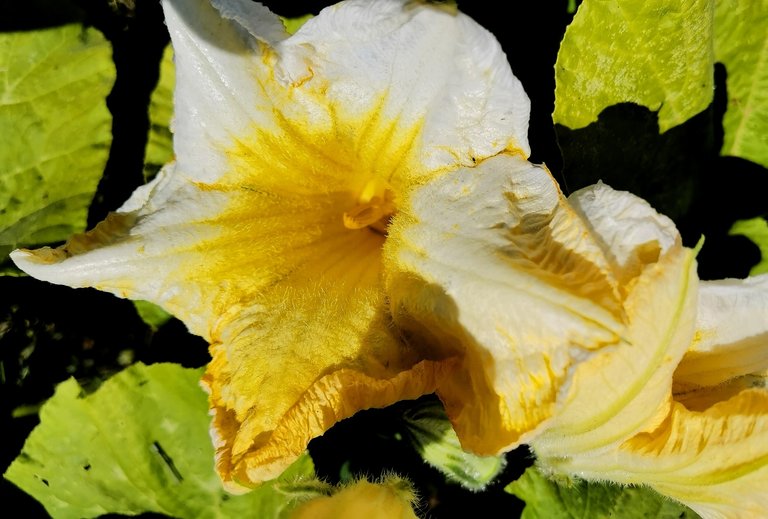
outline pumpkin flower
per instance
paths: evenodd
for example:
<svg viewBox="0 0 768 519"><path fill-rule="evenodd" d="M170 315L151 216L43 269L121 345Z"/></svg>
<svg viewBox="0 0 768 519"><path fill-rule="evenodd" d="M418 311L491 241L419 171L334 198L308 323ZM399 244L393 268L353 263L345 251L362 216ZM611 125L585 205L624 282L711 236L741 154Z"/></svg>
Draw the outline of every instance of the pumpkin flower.
<svg viewBox="0 0 768 519"><path fill-rule="evenodd" d="M413 194L436 180L500 155L525 164L529 101L495 38L452 5L400 0L355 0L328 7L290 36L277 16L261 5L245 0L165 0L163 6L176 60L175 118L173 122L175 159L150 183L136 190L126 203L90 232L74 236L61 248L15 251L11 257L21 269L40 279L76 287L90 287L159 304L208 341L212 358L202 381L209 392L218 470L229 489L238 490L277 476L305 450L309 441L360 409L383 406L437 391L440 381L457 366L453 348L412 341L392 324L384 281L394 254L384 252L409 207Z"/></svg>
<svg viewBox="0 0 768 519"><path fill-rule="evenodd" d="M546 169L527 162L528 101L494 37L450 5L400 0L348 1L326 9L289 37L276 15L247 0L165 0L163 4L176 58L174 141L176 160L92 231L72 238L61 248L14 252L14 262L37 278L72 286L88 286L160 304L209 341L212 358L202 382L209 389L218 472L233 491L277 476L303 451L310 440L357 411L437 392L464 448L480 454L497 454L540 437L538 452L545 457L547 438L568 438L566 455L602 449L662 424L672 408L672 375L696 336L697 286L694 252L682 246L673 224L639 199L600 184L567 201ZM702 346L699 366L712 367L717 352Z"/></svg>

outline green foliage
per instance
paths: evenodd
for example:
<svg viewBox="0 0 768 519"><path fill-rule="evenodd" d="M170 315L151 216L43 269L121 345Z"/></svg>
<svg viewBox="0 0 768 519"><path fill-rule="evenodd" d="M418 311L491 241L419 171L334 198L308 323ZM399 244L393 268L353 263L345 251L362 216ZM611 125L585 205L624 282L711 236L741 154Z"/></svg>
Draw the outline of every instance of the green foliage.
<svg viewBox="0 0 768 519"><path fill-rule="evenodd" d="M41 409L41 423L30 435L21 453L6 472L5 477L40 501L54 518L94 517L106 513L137 514L145 512L157 512L180 518L241 517L279 518L287 512L289 499L278 487L294 478L313 475L312 461L306 455L287 470L280 481L268 483L248 494L233 496L225 492L213 467L213 449L208 432L209 421L207 399L199 384L200 370L183 368L174 364L157 364L149 366L137 364L106 381L96 392L87 396L75 380L71 379L59 385L54 396Z"/></svg>
<svg viewBox="0 0 768 519"><path fill-rule="evenodd" d="M768 0L718 0L715 5L715 38L714 43L715 59L725 65L727 73L728 104L723 123L725 133L722 154L741 157L768 167L768 47L766 43L768 36Z"/></svg>
<svg viewBox="0 0 768 519"><path fill-rule="evenodd" d="M623 102L633 102L658 112L659 128L663 132L687 120L707 107L713 98L712 21L713 0L606 0L602 1L585 1L579 8L562 41L555 68L556 80L554 122L573 129L583 127L595 121L604 108Z"/></svg>
<svg viewBox="0 0 768 519"><path fill-rule="evenodd" d="M442 472L450 480L454 481L471 490L478 491L483 490L504 468L505 462L503 457L490 456L482 457L464 451L441 405L432 402L410 410L403 416L412 442L426 463Z"/></svg>
<svg viewBox="0 0 768 519"><path fill-rule="evenodd" d="M157 329L171 319L172 315L167 312L157 305L144 300L137 300L132 302L140 318L155 331Z"/></svg>
<svg viewBox="0 0 768 519"><path fill-rule="evenodd" d="M746 237L758 245L761 253L761 261L751 269L750 274L752 276L768 272L768 222L763 218L755 218L747 220L741 220L734 223L729 232L732 235L741 235Z"/></svg>
<svg viewBox="0 0 768 519"><path fill-rule="evenodd" d="M50 29L0 34L0 135L4 136L0 150L0 263L18 245L30 246L63 240L85 228L88 208L107 160L111 138L111 116L104 102L116 77L110 45L98 31L73 24Z"/></svg>
<svg viewBox="0 0 768 519"><path fill-rule="evenodd" d="M527 503L522 515L522 519L570 519L577 517L596 519L618 518L627 519L694 519L699 516L689 509L661 496L648 488L638 487L622 487L615 485L578 481L558 483L547 478L535 467L531 467L517 480L509 484L505 489Z"/></svg>
<svg viewBox="0 0 768 519"><path fill-rule="evenodd" d="M160 65L160 72L158 82L151 95L149 109L150 126L147 144L145 149L144 172L145 181L151 180L162 167L174 158L172 135L170 128L173 112L173 94L175 83L175 69L173 61L173 48L168 44L163 54Z"/></svg>

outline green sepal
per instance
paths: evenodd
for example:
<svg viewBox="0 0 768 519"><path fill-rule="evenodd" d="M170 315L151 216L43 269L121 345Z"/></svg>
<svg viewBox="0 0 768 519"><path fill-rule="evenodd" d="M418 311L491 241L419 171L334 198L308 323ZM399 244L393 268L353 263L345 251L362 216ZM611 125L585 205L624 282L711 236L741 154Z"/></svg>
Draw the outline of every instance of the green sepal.
<svg viewBox="0 0 768 519"><path fill-rule="evenodd" d="M430 402L408 410L403 416L407 433L415 447L426 463L440 471L450 480L458 483L469 490L482 491L505 468L505 458L501 456L479 456L464 451L454 430L442 406L438 403Z"/></svg>

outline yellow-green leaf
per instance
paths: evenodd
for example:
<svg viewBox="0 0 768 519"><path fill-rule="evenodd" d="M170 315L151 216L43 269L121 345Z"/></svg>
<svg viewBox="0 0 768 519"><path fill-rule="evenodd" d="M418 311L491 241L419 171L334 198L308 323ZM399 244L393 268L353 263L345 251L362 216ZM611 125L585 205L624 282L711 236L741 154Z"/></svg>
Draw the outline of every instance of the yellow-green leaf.
<svg viewBox="0 0 768 519"><path fill-rule="evenodd" d="M183 368L175 364L136 364L106 381L96 392L87 396L75 380L71 379L59 385L55 394L41 409L41 423L29 436L20 454L5 473L5 477L40 501L53 518L80 518L112 513L134 515L146 512L160 513L179 518L234 518L245 517L274 518L284 517L291 505L292 498L278 489L298 476L314 476L313 464L307 455L299 459L278 481L267 483L251 493L235 496L225 492L214 469L214 453L209 434L208 399L198 383L203 370Z"/></svg>
<svg viewBox="0 0 768 519"><path fill-rule="evenodd" d="M526 502L526 506L521 517L525 519L568 519L577 518L604 519L614 518L631 519L696 519L698 515L686 507L663 497L650 489L641 487L625 487L604 483L593 483L582 481L554 481L547 478L536 467L531 467L517 480L506 486L505 490Z"/></svg>
<svg viewBox="0 0 768 519"><path fill-rule="evenodd" d="M761 254L761 261L753 267L750 272L752 276L768 272L768 222L763 218L759 217L747 220L741 220L734 223L729 232L730 235L741 235L746 237L752 241L759 247Z"/></svg>
<svg viewBox="0 0 768 519"><path fill-rule="evenodd" d="M173 61L173 48L169 45L165 48L160 65L160 72L158 82L151 95L149 110L150 128L145 152L144 169L145 181L151 180L164 165L172 160L174 156L172 134L170 128L173 112L173 93L175 85L175 69Z"/></svg>
<svg viewBox="0 0 768 519"><path fill-rule="evenodd" d="M173 317L170 314L157 305L144 300L135 300L133 303L140 318L155 331Z"/></svg>
<svg viewBox="0 0 768 519"><path fill-rule="evenodd" d="M85 229L88 208L106 164L111 140L111 118L105 100L112 87L115 75L111 46L97 30L72 24L43 30L0 34L0 134L3 140L0 150L0 262L18 245L28 246L58 241Z"/></svg>
<svg viewBox="0 0 768 519"><path fill-rule="evenodd" d="M595 121L603 108L623 102L633 102L658 112L659 126L662 132L683 122L706 108L713 98L713 77L712 34L713 0L585 0L580 6L562 41L556 64L556 93L553 121L573 129L584 127Z"/></svg>
<svg viewBox="0 0 768 519"><path fill-rule="evenodd" d="M723 120L724 134L722 154L737 156L768 167L768 0L717 0L715 12L715 59L725 65L727 74L728 106Z"/></svg>
<svg viewBox="0 0 768 519"><path fill-rule="evenodd" d="M300 17L288 18L280 17L286 30L289 34L293 34L305 23L315 15L310 14L306 14Z"/></svg>

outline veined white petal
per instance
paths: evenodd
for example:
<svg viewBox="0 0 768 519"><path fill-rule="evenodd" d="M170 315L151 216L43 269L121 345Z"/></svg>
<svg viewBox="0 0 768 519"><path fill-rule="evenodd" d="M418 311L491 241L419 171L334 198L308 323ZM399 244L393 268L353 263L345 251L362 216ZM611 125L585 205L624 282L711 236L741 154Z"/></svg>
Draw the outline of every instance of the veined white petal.
<svg viewBox="0 0 768 519"><path fill-rule="evenodd" d="M281 32L287 37L280 19L265 8L244 1L228 2L224 12L230 16L224 19L208 0L163 0L163 8L173 47L176 70L176 89L174 97L174 149L181 171L195 181L212 182L227 172L228 166L225 150L232 146L233 139L251 132L254 125L273 128L272 104L259 87L258 78L267 74L268 67L263 63L265 46L248 31L257 30L263 32L260 41L274 43Z"/></svg>
<svg viewBox="0 0 768 519"><path fill-rule="evenodd" d="M601 351L575 369L571 387L546 430L531 443L538 456L557 459L583 455L587 451L597 451L614 446L635 434L655 427L666 417L671 400L672 374L688 347L694 331L698 281L695 271L696 264L693 251L678 244L656 262L647 266L636 279L623 304L629 320L619 345Z"/></svg>
<svg viewBox="0 0 768 519"><path fill-rule="evenodd" d="M448 7L402 0L359 1L352 0L329 7L303 25L295 35L287 37L278 19L264 8L239 0L233 3L216 1L224 19L204 0L164 0L166 17L175 50L177 69L176 116L174 123L175 149L180 168L195 181L217 181L231 166L232 149L236 146L249 146L256 132L312 132L318 135L355 132L364 145L370 130L381 132L380 123L386 120L392 133L413 132L420 167L410 174L416 178L443 169L472 164L506 149L528 156L527 128L530 106L520 82L514 77L502 49L493 36L467 16ZM377 138L370 145L377 148L388 143Z"/></svg>
<svg viewBox="0 0 768 519"><path fill-rule="evenodd" d="M399 119L404 127L422 123L423 161L428 170L458 163L469 166L504 149L515 149L526 156L530 153L527 137L529 102L519 81L514 77L501 47L492 35L467 16L453 9L428 3L402 0L351 0L327 8L304 24L297 33L276 47L279 54L278 76L293 84L305 82L304 89L323 93L326 100L352 113L368 113L373 100L381 101L380 109L385 119Z"/></svg>
<svg viewBox="0 0 768 519"><path fill-rule="evenodd" d="M742 280L734 279L702 282L699 297L699 308L697 318L697 331L693 344L675 372L675 383L682 386L713 386L738 376L768 370L768 274Z"/></svg>
<svg viewBox="0 0 768 519"><path fill-rule="evenodd" d="M580 218L571 210L547 170L531 164L518 156L498 155L474 167L447 174L417 190L410 202L393 221L385 248L387 284L394 320L412 342L434 348L445 344L463 354L465 375L456 377L437 389L464 447L482 454L496 453L524 440L551 416L559 394L567 386L572 367L606 346L619 342L624 324L620 301L601 250Z"/></svg>
<svg viewBox="0 0 768 519"><path fill-rule="evenodd" d="M182 290L175 275L184 265L195 261L198 245L219 234L217 227L205 223L221 211L228 200L220 193L204 193L191 183L178 181L180 177L174 175L175 163L164 168L151 183L137 190L118 212L112 214L88 233L73 236L65 245L56 249L44 248L33 251L19 250L11 252L11 258L18 267L30 275L42 280L74 287L94 287L120 296L152 301L183 318L192 332L207 338L210 327L210 295L206 296L203 286L185 283Z"/></svg>

